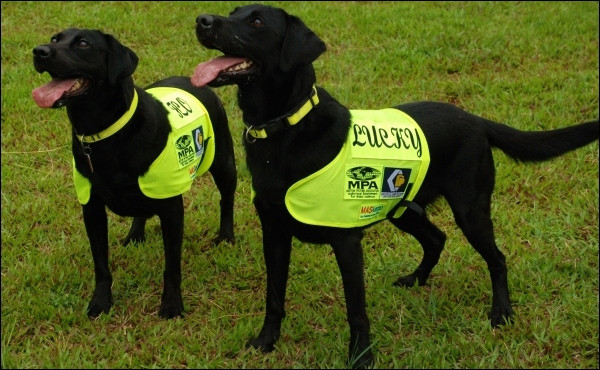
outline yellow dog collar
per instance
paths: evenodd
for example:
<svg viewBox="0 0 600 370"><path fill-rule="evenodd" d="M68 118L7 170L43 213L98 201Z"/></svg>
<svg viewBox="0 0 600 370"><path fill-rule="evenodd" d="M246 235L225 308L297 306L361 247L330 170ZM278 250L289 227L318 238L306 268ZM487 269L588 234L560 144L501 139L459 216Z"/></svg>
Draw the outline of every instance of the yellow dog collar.
<svg viewBox="0 0 600 370"><path fill-rule="evenodd" d="M99 141L108 137L114 134L124 127L126 123L130 120L136 110L138 102L138 96L137 92L134 87L134 93L132 101L130 108L126 111L122 117L120 118L113 124L106 129L96 134L90 135L77 135L78 139L83 143L91 143Z"/></svg>
<svg viewBox="0 0 600 370"><path fill-rule="evenodd" d="M250 142L249 135L255 139L264 139L283 129L296 125L299 122L319 103L316 87L314 85L312 88L311 94L306 101L302 103L298 109L294 109L294 113L274 119L261 126L255 126L249 125L246 131L246 139Z"/></svg>

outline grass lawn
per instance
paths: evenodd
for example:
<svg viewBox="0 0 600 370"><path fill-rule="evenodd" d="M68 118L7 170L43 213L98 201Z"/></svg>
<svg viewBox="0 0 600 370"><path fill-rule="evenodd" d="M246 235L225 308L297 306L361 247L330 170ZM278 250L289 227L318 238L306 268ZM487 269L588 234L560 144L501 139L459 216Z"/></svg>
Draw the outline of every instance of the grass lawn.
<svg viewBox="0 0 600 370"><path fill-rule="evenodd" d="M127 232L131 220L109 213L109 236L114 305L109 314L90 321L85 312L94 287L92 259L71 177L70 126L64 109L42 110L34 103L30 91L49 80L48 74L39 75L32 66L32 49L66 27L95 28L111 33L141 57L134 79L140 87L170 75L191 75L196 64L220 53L201 48L194 35L195 17L202 13L228 14L239 2L1 2L2 93L1 130L1 258L1 367L9 368L344 368L349 336L340 274L330 247L294 242L286 302L287 316L275 351L266 355L244 346L261 328L264 311L265 274L259 220L250 201L250 179L241 142L244 127L233 86L219 88L233 130L239 176L235 209L236 245L210 246L218 225L218 193L210 175L200 177L185 198L186 213L182 271L185 318L167 321L158 317L164 260L158 219L148 222L146 243L122 248L118 242ZM364 243L367 304L377 368L598 368L599 154L598 142L554 160L534 165L517 163L495 150L497 176L492 211L498 245L507 257L509 283L516 324L493 330L486 315L491 306L491 283L485 263L459 232L444 199L427 208L431 218L448 236L447 246L426 287L402 289L391 286L398 277L413 271L423 254L416 240L383 222L366 231ZM449 101L471 112L525 130L551 129L599 118L599 2L273 2L299 17L325 41L329 50L315 62L318 83L351 109L376 109L416 100Z"/></svg>

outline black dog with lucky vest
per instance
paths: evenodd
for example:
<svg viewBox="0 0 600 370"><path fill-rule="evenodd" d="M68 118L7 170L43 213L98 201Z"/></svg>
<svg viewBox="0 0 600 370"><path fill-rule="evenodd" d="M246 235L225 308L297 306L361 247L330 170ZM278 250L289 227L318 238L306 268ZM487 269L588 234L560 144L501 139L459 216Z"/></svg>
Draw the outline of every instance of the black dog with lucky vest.
<svg viewBox="0 0 600 370"><path fill-rule="evenodd" d="M491 323L493 327L511 321L513 313L509 297L505 257L496 246L490 210L491 195L494 187L494 165L491 148L497 147L518 161L536 162L550 159L599 139L598 120L548 132L524 132L471 114L449 104L434 102L415 102L394 107L418 123L422 134L388 119L386 128L369 123L369 112L357 123L362 111L350 111L320 87L314 88L316 77L312 64L326 49L324 42L299 19L278 8L261 5L249 5L237 8L227 17L204 14L196 18L196 36L203 46L221 51L225 55L198 65L191 80L197 86L238 85L238 101L247 129L244 143L255 196L253 200L261 222L263 233L263 248L267 271L266 294L266 314L260 334L249 344L266 352L273 350L285 312L284 305L292 236L307 242L331 244L342 276L351 336L349 346L349 365L359 368L373 364L370 340L370 326L366 311L361 240L364 228L380 218L368 218L362 226L349 226L343 217L358 219L378 209L372 207L380 202L390 222L400 229L414 236L422 246L425 256L415 271L397 280L395 285L403 286L424 285L439 258L447 236L429 221L423 209L439 196L445 197L454 214L456 222L472 245L487 262L493 289ZM364 151L364 145L387 147L388 154L395 149L398 157L420 140L428 146L430 162L420 189L415 195L409 191L394 193L393 187L405 184L418 186L419 179L413 173L403 178L382 176L386 173L396 175L386 164L371 165L372 154ZM329 217L321 204L330 202L320 192L331 194L340 199L356 197L349 216L340 212ZM342 150L357 152L360 159L336 176L328 172ZM331 178L330 187L325 180L309 191L302 192L304 185L310 183L315 172L325 172ZM373 192L362 191L354 180L365 181L365 186L376 181ZM312 194L315 199L291 199L290 193L298 190L305 195ZM397 197L396 206L386 206L384 197ZM407 210L399 216L398 208ZM299 214L305 208L309 214Z"/></svg>
<svg viewBox="0 0 600 370"><path fill-rule="evenodd" d="M232 141L225 112L219 99L210 88L195 88L186 77L172 77L159 81L144 89L134 86L132 75L138 64L138 56L111 35L95 30L70 28L51 36L51 42L33 48L33 65L39 73L48 72L52 78L51 82L34 90L32 94L37 104L43 108L65 107L72 126L72 149L74 160L74 177L78 197L82 205L84 221L91 247L95 270L95 289L87 311L92 318L109 311L113 303L108 256L108 231L106 207L119 215L134 217L131 228L123 243L144 241L144 229L147 218L158 215L163 236L165 257L164 286L159 316L166 318L182 316L184 309L181 294L181 253L184 225L184 209L182 193L188 190L194 177L209 170L222 196L220 226L215 242L234 242L233 223L233 204L237 179Z"/></svg>

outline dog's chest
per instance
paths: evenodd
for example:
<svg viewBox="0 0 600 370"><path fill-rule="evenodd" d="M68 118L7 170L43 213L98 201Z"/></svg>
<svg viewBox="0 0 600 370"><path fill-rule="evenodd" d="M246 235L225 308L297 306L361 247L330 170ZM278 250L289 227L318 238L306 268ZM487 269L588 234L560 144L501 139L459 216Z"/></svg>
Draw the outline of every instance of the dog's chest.
<svg viewBox="0 0 600 370"><path fill-rule="evenodd" d="M385 109L374 111L351 111L352 121L346 142L336 158L320 170L298 181L288 189L285 199L287 209L294 218L306 224L337 227L351 227L364 226L387 217L398 217L407 207L397 207L401 201L409 201L413 199L422 183L429 165L429 151L425 137L417 123L404 113L396 109Z"/></svg>

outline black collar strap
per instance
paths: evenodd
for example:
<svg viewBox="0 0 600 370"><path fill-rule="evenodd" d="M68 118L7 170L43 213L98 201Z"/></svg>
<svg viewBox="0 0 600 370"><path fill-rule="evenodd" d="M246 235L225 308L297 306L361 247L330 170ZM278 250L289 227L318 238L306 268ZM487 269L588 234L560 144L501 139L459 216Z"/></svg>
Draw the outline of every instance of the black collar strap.
<svg viewBox="0 0 600 370"><path fill-rule="evenodd" d="M247 125L246 138L249 142L253 142L257 139L264 139L278 132L295 125L303 119L319 102L316 87L313 86L310 96L296 109L292 110L293 113L276 118L260 126ZM255 138L251 141L250 137Z"/></svg>
<svg viewBox="0 0 600 370"><path fill-rule="evenodd" d="M113 124L106 129L98 133L91 135L76 135L81 143L93 143L99 141L108 137L116 133L127 124L133 115L136 110L138 102L138 95L136 90L134 88L134 93L132 101L130 108L126 111L122 117L120 118Z"/></svg>

